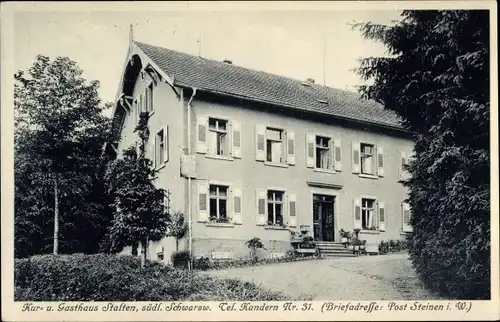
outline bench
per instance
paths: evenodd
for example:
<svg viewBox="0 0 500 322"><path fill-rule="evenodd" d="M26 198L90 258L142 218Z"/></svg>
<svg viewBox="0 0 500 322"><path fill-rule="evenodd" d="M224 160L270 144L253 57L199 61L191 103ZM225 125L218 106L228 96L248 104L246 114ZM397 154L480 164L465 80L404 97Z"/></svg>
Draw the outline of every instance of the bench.
<svg viewBox="0 0 500 322"><path fill-rule="evenodd" d="M216 260L226 260L233 259L233 253L231 252L213 251L211 253L211 259Z"/></svg>

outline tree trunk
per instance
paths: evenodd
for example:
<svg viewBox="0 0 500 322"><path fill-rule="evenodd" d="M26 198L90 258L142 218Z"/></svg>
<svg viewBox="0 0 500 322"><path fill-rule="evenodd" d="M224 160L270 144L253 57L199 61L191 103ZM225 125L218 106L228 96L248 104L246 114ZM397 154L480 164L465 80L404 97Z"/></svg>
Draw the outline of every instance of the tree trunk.
<svg viewBox="0 0 500 322"><path fill-rule="evenodd" d="M132 256L137 256L138 254L138 246L137 242L134 242L132 246Z"/></svg>
<svg viewBox="0 0 500 322"><path fill-rule="evenodd" d="M141 255L141 268L144 268L145 266L146 261L147 257L148 243L148 238L146 238L146 240L142 242Z"/></svg>
<svg viewBox="0 0 500 322"><path fill-rule="evenodd" d="M179 239L178 238L174 239L176 240L176 251L180 250L179 249Z"/></svg>
<svg viewBox="0 0 500 322"><path fill-rule="evenodd" d="M54 225L53 250L53 254L56 255L58 254L58 245L59 225L59 195L58 197L59 192L57 176L55 173L54 178Z"/></svg>

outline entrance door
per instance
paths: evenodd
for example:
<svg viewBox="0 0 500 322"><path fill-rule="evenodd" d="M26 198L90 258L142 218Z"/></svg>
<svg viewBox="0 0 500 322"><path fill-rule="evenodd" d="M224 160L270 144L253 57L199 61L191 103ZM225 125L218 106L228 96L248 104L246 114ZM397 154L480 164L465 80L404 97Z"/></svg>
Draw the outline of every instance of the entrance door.
<svg viewBox="0 0 500 322"><path fill-rule="evenodd" d="M313 221L314 229L313 227L314 240L319 241L329 241L333 242L335 238L334 235L335 230L334 223L334 196L314 194L313 197Z"/></svg>

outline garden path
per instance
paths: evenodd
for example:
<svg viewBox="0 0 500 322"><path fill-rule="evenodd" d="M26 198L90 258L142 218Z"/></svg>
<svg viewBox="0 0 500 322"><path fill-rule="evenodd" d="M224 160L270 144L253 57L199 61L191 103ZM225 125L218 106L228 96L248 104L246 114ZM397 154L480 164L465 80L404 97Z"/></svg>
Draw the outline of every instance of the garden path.
<svg viewBox="0 0 500 322"><path fill-rule="evenodd" d="M282 292L293 297L305 300L311 299L318 300L409 300L440 299L423 288L422 284L418 279L412 266L407 253L376 256L344 257L286 263L282 263L240 268L233 268L222 270L205 272L206 274L223 277L235 278L255 283L265 288Z"/></svg>

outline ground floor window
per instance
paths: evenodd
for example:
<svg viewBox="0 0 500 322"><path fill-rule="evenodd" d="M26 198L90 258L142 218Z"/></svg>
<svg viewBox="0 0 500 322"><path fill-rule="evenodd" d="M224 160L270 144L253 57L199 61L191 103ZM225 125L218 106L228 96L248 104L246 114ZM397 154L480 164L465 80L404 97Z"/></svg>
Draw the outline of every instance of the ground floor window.
<svg viewBox="0 0 500 322"><path fill-rule="evenodd" d="M362 229L367 230L376 230L375 208L375 200L371 199L363 198L362 201L362 219L361 217L362 223Z"/></svg>
<svg viewBox="0 0 500 322"><path fill-rule="evenodd" d="M227 208L228 190L227 186L214 185L210 185L210 202L209 206L210 216L210 221L213 222L223 222L221 223L227 222Z"/></svg>
<svg viewBox="0 0 500 322"><path fill-rule="evenodd" d="M268 221L268 225L274 225L276 226L283 225L283 208L284 192L282 191L269 190L267 194Z"/></svg>

